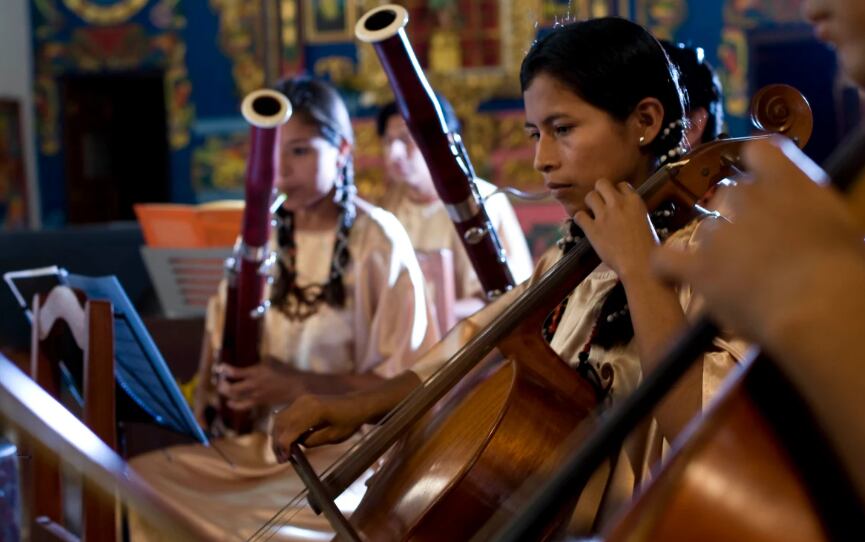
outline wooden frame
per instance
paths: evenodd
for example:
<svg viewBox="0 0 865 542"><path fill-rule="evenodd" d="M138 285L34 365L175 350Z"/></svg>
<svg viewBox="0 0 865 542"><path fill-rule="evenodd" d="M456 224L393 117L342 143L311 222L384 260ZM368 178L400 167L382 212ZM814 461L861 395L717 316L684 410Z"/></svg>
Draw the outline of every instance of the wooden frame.
<svg viewBox="0 0 865 542"><path fill-rule="evenodd" d="M87 300L80 294L65 286L57 286L46 296L38 296L34 299L31 356L31 375L34 381L55 399L60 397L60 363L65 353L62 348L63 335L68 332L75 344L83 353L83 421L112 451L117 449L114 370L114 324L111 304L107 301ZM64 539L63 514L60 467L56 459L34 453L32 473L30 519L33 531ZM82 503L82 540L113 542L116 538L117 519L115 501L85 481ZM68 330L57 324L64 321Z"/></svg>
<svg viewBox="0 0 865 542"><path fill-rule="evenodd" d="M357 20L357 2L353 0L303 0L302 8L303 26L304 30L303 35L304 41L311 43L318 43L348 41L354 41L354 26ZM328 6L336 11L328 14Z"/></svg>
<svg viewBox="0 0 865 542"><path fill-rule="evenodd" d="M38 446L35 456L47 453L61 459L82 475L94 489L98 488L103 495L118 496L128 508L134 510L162 533L167 540L203 541L212 539L212 533L206 533L180 515L157 495L149 485L128 468L127 464L95 434L10 361L0 354L0 420L20 437ZM39 522L31 532L31 539L35 542L46 540L77 540L77 536L69 539L68 532L52 522Z"/></svg>

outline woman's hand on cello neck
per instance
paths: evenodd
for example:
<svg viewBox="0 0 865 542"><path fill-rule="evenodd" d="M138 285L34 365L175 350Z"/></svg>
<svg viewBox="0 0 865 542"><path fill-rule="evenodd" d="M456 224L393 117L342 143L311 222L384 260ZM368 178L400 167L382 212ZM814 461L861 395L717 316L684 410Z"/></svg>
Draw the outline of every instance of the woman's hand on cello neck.
<svg viewBox="0 0 865 542"><path fill-rule="evenodd" d="M595 250L606 265L613 269L623 282L627 282L632 277L648 274L650 253L658 244L658 238L648 218L648 212L644 202L630 184L622 182L615 185L606 179L601 179L596 182L594 189L585 196L585 210L578 211L573 219L583 231Z"/></svg>
<svg viewBox="0 0 865 542"><path fill-rule="evenodd" d="M413 372L407 371L396 377L382 381L375 386L365 390L339 395L301 395L288 407L274 413L271 435L274 453L280 462L287 462L290 445L302 437L304 446L312 447L344 441L360 429L363 424L375 422L389 412L420 385L420 379Z"/></svg>

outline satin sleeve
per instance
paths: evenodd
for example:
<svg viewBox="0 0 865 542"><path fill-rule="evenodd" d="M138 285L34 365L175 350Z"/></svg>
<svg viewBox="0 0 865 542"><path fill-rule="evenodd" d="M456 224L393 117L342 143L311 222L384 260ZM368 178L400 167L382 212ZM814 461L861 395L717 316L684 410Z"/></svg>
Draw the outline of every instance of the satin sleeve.
<svg viewBox="0 0 865 542"><path fill-rule="evenodd" d="M540 278L558 259L559 251L556 247L552 247L541 258L528 280L522 282L474 314L458 323L449 333L419 360L411 369L423 382L439 369L464 345L480 330L486 327L508 307L516 301L527 289L532 287Z"/></svg>
<svg viewBox="0 0 865 542"><path fill-rule="evenodd" d="M746 341L723 329L713 343L713 349L705 353L702 358L703 371L702 375L702 407L706 407L720 387L723 381L735 365L744 357L751 345ZM693 252L702 241L702 233L707 225L716 220L725 220L719 217L711 216L698 222L694 227L690 235L677 237L670 240L667 244L683 251ZM679 287L679 299L684 311L686 318L689 322L694 322L702 315L705 304L703 298L693 292L689 285L684 284Z"/></svg>
<svg viewBox="0 0 865 542"><path fill-rule="evenodd" d="M506 256L509 268L516 283L522 283L532 275L533 265L531 254L523 231L512 205L505 194L496 194L487 201L487 210L491 220L497 232Z"/></svg>
<svg viewBox="0 0 865 542"><path fill-rule="evenodd" d="M205 331L208 335L213 352L218 352L222 346L222 339L225 320L225 300L227 293L227 283L223 278L218 287L217 293L208 300L205 319Z"/></svg>
<svg viewBox="0 0 865 542"><path fill-rule="evenodd" d="M392 377L411 367L425 351L429 350L438 340L439 334L425 295L424 281L417 259L406 232L394 217L378 208L377 213L386 213L375 217L386 229L386 236L371 239L357 263L354 310L356 371L360 373L372 371L383 377Z"/></svg>

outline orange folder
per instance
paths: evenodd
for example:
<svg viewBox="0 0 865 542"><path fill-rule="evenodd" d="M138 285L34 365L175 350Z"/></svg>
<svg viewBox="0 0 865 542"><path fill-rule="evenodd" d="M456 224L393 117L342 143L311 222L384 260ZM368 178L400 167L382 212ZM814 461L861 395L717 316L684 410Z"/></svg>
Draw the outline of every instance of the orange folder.
<svg viewBox="0 0 865 542"><path fill-rule="evenodd" d="M223 200L197 205L173 204L135 204L134 209L142 230L146 244L151 247L172 248L201 248L233 246L240 232L244 202L240 200Z"/></svg>

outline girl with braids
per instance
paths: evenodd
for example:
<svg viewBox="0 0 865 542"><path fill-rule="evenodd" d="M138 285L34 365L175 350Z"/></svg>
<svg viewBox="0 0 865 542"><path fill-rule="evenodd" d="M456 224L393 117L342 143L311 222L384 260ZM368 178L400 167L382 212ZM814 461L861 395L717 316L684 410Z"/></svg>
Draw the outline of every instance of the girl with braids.
<svg viewBox="0 0 865 542"><path fill-rule="evenodd" d="M233 409L269 413L260 418L257 433L215 439L212 449L196 445L168 448L133 459L131 466L185 516L213 533L213 539L246 539L303 488L290 466L276 464L266 432L270 413L285 406L301 393L341 393L363 389L401 372L439 338L423 294L423 278L406 232L392 215L357 198L353 182L352 155L353 134L348 113L337 91L321 80L297 77L279 83L277 88L291 100L294 114L281 129L281 169L275 184L286 200L277 213L274 246L277 252L275 280L269 289L270 304L264 318L260 363L244 368L211 365L215 356L207 355L200 371L201 388L196 407L199 413L223 395ZM207 321L207 342L212 352L220 346L225 291L210 303ZM327 447L310 457L318 466L330 463L346 450L346 446ZM299 525L309 527L326 524L324 519L306 515L297 519ZM145 527L135 523L137 537L148 539Z"/></svg>
<svg viewBox="0 0 865 542"><path fill-rule="evenodd" d="M695 244L704 225L718 217L705 215L678 231L670 231L664 221L677 210L663 209L649 217L645 205L634 190L659 166L683 152L683 104L675 73L658 41L640 26L623 19L603 18L558 26L533 44L522 64L520 75L526 114L526 133L535 143L534 167L542 174L546 186L571 216L561 243L542 257L530 279L458 326L409 371L368 391L334 397L304 396L275 417L272 433L276 456L285 461L288 445L306 432L305 445L313 446L347 437L361 424L381 417L446 361L467 334L485 325L542 276L583 234L603 261L549 316L543 330L553 349L576 370L595 380L609 404L631 393L690 316L699 310L688 288L672 288L650 273L649 255L659 243L687 250ZM638 483L648 475L650 466L660 458L665 446L704 405L718 383L743 352L744 344L719 340L716 351L707 354L664 404L625 443L618 458L597 472L579 498L571 526L575 532L589 532L614 508L630 497Z"/></svg>

